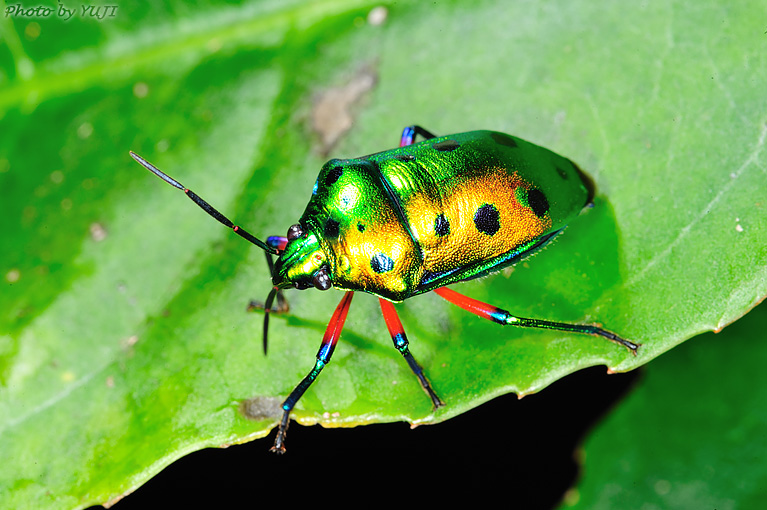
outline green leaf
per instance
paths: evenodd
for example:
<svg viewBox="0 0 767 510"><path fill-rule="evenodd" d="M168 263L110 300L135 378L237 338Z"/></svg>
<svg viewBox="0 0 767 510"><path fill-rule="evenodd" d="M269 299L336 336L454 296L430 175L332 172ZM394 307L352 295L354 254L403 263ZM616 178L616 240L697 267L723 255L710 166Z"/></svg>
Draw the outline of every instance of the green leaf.
<svg viewBox="0 0 767 510"><path fill-rule="evenodd" d="M359 294L331 364L300 401L293 416L301 422L338 426L401 420L426 424L447 419L505 392L531 393L582 367L604 364L614 370L632 370L699 332L725 327L767 295L767 224L763 154L767 130L762 88L767 72L764 29L753 18L757 3L705 7L692 1L600 4L551 2L502 6L492 2L390 3L382 25L368 15L377 2L296 0L235 6L216 2L192 10L181 2L155 7L120 5L114 18L3 17L0 53L0 216L3 220L0 243L0 423L0 506L12 508L72 508L109 501L133 489L187 451L265 437L280 417L279 403L307 372L340 293L291 292L291 313L272 319L269 357L260 352L261 315L244 312L250 298L263 299L270 288L264 255L212 220L175 190L148 174L129 158L128 149L138 152L258 236L281 235L300 216L324 159L369 154L396 145L401 127L416 122L439 134L486 128L515 134L568 156L596 179L597 202L549 248L508 272L458 286L458 290L521 315L569 322L596 322L643 345L637 357L602 339L551 332L505 329L450 306L433 294L413 298L398 307L414 353L447 406L436 413L391 343L375 299Z"/></svg>
<svg viewBox="0 0 767 510"><path fill-rule="evenodd" d="M767 471L764 460L767 414L763 405L767 397L767 375L762 368L767 355L767 346L762 340L767 324L767 306L761 305L744 319L717 335L709 333L675 350L649 366L640 385L621 407L594 431L585 446L583 478L569 497L573 504L567 507L590 509L657 508L672 509L709 508L760 508L767 495Z"/></svg>

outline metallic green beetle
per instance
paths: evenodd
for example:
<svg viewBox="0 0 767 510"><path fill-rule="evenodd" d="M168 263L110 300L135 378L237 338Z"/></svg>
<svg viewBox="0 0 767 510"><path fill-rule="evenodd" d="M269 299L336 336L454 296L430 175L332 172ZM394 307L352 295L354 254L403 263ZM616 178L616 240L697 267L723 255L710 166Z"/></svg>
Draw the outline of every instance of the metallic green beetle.
<svg viewBox="0 0 767 510"><path fill-rule="evenodd" d="M444 406L409 350L408 340L392 303L430 290L466 310L500 324L567 331L601 336L622 345L635 354L639 345L598 327L517 317L502 309L472 299L444 287L449 284L476 278L509 266L538 250L555 236L592 201L587 179L572 161L529 142L500 132L478 131L437 137L419 126L411 126L404 129L399 148L354 159L328 161L321 170L306 209L298 223L291 226L286 237L269 237L265 243L236 225L200 197L132 152L132 157L164 181L181 190L209 214L252 243L265 250L274 284L264 306L264 347L265 351L269 316L276 298L279 310L284 308L283 289L336 288L346 291L327 327L314 367L282 404L283 414L272 450L282 454L291 410L330 360L347 316L354 290L378 295L386 324L394 342L436 407ZM413 143L417 134L427 140Z"/></svg>

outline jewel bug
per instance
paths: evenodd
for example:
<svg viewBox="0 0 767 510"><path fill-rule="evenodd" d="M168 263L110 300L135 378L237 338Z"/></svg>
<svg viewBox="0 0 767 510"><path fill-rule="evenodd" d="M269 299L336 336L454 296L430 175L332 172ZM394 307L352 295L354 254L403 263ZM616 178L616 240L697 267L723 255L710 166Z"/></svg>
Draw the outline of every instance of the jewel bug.
<svg viewBox="0 0 767 510"><path fill-rule="evenodd" d="M504 310L457 293L445 286L484 276L515 263L543 247L590 203L592 198L587 178L571 160L516 137L494 131L476 131L438 137L419 126L408 126L402 133L400 147L356 159L332 159L324 165L315 183L309 203L299 221L288 229L286 236L271 236L264 242L238 226L204 200L133 152L131 156L148 170L185 194L211 216L265 252L273 284L264 306L263 340L265 353L270 313L285 308L282 291L289 288L329 290L332 286L345 292L327 327L313 367L282 404L283 412L272 451L283 454L291 410L330 360L346 319L354 292L365 292L378 296L382 313L395 348L401 353L436 409L444 405L409 349L408 339L393 304L429 291L466 310L498 324L565 331L600 336L623 346L635 355L639 345L597 326L518 317ZM418 135L426 140L415 143Z"/></svg>

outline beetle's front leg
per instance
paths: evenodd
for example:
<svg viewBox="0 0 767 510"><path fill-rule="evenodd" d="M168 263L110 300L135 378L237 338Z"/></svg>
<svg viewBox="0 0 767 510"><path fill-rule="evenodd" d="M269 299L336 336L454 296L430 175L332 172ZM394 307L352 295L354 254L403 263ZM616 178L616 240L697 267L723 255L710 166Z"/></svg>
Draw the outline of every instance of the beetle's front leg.
<svg viewBox="0 0 767 510"><path fill-rule="evenodd" d="M324 367L330 360L344 325L354 292L347 291L335 311L328 325L314 366L310 372L294 389L282 405L283 413L273 447L271 451L280 454L285 452L285 440L291 412L297 402L317 377Z"/></svg>
<svg viewBox="0 0 767 510"><path fill-rule="evenodd" d="M276 297L277 307L270 307L269 313L287 313L290 309L289 304L285 298L282 290L277 290ZM283 236L271 236L267 238L266 244L271 247L276 249L280 254L285 248L289 239ZM252 311L258 309L265 309L265 304L254 300L250 300L246 311ZM274 271L274 259L271 253L267 252L265 253L269 271L270 279L273 275Z"/></svg>

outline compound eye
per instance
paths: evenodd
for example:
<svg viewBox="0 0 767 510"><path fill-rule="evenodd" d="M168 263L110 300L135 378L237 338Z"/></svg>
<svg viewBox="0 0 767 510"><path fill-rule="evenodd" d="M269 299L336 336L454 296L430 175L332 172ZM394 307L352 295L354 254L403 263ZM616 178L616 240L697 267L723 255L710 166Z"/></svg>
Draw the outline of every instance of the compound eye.
<svg viewBox="0 0 767 510"><path fill-rule="evenodd" d="M332 284L329 276L327 270L328 269L324 267L316 272L313 277L313 286L320 290L327 290L331 288Z"/></svg>
<svg viewBox="0 0 767 510"><path fill-rule="evenodd" d="M287 233L287 237L288 241L291 241L300 238L303 234L303 229L300 224L295 224L290 226Z"/></svg>

